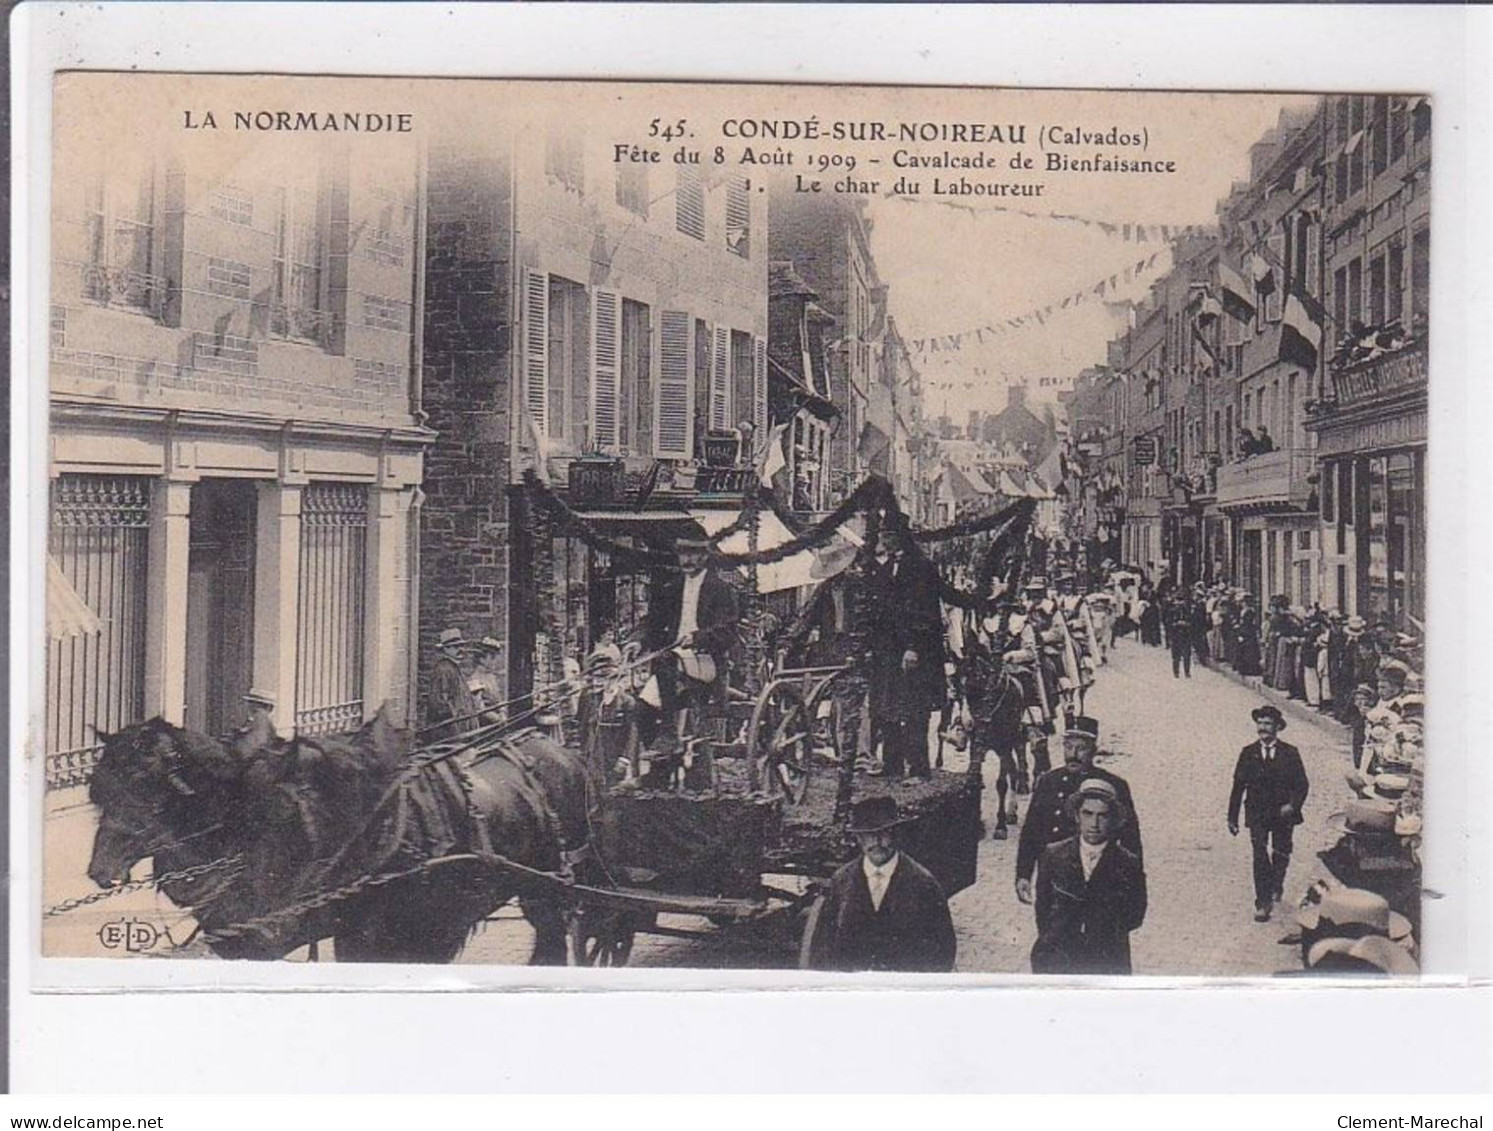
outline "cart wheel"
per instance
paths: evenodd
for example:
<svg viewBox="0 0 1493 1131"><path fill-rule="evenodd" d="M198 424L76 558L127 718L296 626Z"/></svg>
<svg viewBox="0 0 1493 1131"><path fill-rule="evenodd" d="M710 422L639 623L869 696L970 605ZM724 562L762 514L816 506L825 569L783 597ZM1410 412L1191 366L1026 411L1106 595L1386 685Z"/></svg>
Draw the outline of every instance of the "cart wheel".
<svg viewBox="0 0 1493 1131"><path fill-rule="evenodd" d="M748 750L752 765L754 783L768 792L781 793L792 805L801 802L807 793L814 743L816 724L813 713L796 686L786 682L773 682L764 689L754 709L748 732Z"/></svg>
<svg viewBox="0 0 1493 1131"><path fill-rule="evenodd" d="M805 916L804 926L800 939L798 968L805 970L812 968L811 964L814 941L819 928L825 896L821 894L815 898Z"/></svg>

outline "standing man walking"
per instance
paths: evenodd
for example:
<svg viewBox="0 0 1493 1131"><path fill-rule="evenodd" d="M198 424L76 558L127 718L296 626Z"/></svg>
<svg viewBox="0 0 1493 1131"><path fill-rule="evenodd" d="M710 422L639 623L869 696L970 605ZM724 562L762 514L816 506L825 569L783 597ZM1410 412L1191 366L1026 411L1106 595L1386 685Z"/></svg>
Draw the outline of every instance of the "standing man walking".
<svg viewBox="0 0 1493 1131"><path fill-rule="evenodd" d="M1129 935L1143 923L1147 907L1146 877L1139 859L1114 839L1127 817L1115 786L1106 780L1089 777L1065 803L1078 830L1077 835L1048 846L1037 867L1036 914L1038 938L1031 952L1032 973L1129 975L1132 971Z"/></svg>
<svg viewBox="0 0 1493 1131"><path fill-rule="evenodd" d="M1186 678L1191 679L1193 616L1185 593L1179 595L1168 605L1167 622L1167 640L1170 650L1174 678L1181 678L1185 671Z"/></svg>
<svg viewBox="0 0 1493 1131"><path fill-rule="evenodd" d="M1025 904L1033 901L1032 879L1040 858L1049 845L1078 835L1077 817L1069 803L1085 782L1096 779L1107 782L1115 791L1127 819L1114 829L1118 841L1139 860L1143 858L1140 829L1128 784L1117 775L1094 765L1099 735L1097 720L1081 715L1063 733L1064 764L1044 774L1037 780L1030 799L1026 821L1021 826L1017 852L1015 890L1019 900Z"/></svg>
<svg viewBox="0 0 1493 1131"><path fill-rule="evenodd" d="M1227 826L1231 835L1238 836L1241 803L1252 844L1256 922L1269 921L1273 902L1282 898L1295 826L1303 821L1301 813L1309 792L1309 784L1298 749L1277 738L1287 724L1278 708L1267 704L1251 711L1259 739L1243 748L1238 756L1228 807Z"/></svg>

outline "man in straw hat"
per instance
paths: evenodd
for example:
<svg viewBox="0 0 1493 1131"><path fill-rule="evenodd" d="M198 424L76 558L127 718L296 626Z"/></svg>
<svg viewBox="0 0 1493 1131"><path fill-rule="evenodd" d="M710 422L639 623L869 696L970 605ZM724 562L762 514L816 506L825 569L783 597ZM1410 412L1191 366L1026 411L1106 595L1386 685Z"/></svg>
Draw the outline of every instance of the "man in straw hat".
<svg viewBox="0 0 1493 1131"><path fill-rule="evenodd" d="M1243 748L1237 760L1228 806L1227 825L1230 835L1238 835L1241 804L1252 842L1256 922L1268 922L1274 901L1281 899L1290 859L1294 827L1302 821L1301 811L1309 792L1309 783L1298 749L1277 737L1287 724L1278 708L1268 703L1251 711L1259 739Z"/></svg>
<svg viewBox="0 0 1493 1131"><path fill-rule="evenodd" d="M1036 910L1038 937L1031 953L1032 972L1039 974L1130 974L1132 970L1129 935L1143 923L1147 908L1146 878L1140 860L1117 841L1116 836L1127 820L1126 808L1113 784L1101 778L1088 778L1065 803L1079 834L1046 847L1037 869Z"/></svg>
<svg viewBox="0 0 1493 1131"><path fill-rule="evenodd" d="M440 633L437 644L438 654L431 670L430 684L427 696L426 719L428 725L439 728L431 736L437 739L448 739L470 731L478 725L476 700L470 688L464 667L467 644L460 628L448 627Z"/></svg>
<svg viewBox="0 0 1493 1131"><path fill-rule="evenodd" d="M895 800L887 795L861 800L852 809L850 830L861 848L861 855L835 872L804 936L808 968L839 971L947 972L953 969L957 944L946 897L935 877L898 847L897 829L903 822Z"/></svg>
<svg viewBox="0 0 1493 1131"><path fill-rule="evenodd" d="M1114 788L1128 819L1114 830L1125 848L1138 859L1143 859L1140 830L1128 783L1121 777L1094 765L1099 733L1097 719L1079 715L1063 733L1064 764L1042 775L1037 781L1030 799L1026 821L1021 827L1017 853L1015 891L1021 902L1030 903L1033 899L1032 879L1042 853L1048 846L1077 835L1076 819L1068 804L1082 784L1091 779L1105 780Z"/></svg>

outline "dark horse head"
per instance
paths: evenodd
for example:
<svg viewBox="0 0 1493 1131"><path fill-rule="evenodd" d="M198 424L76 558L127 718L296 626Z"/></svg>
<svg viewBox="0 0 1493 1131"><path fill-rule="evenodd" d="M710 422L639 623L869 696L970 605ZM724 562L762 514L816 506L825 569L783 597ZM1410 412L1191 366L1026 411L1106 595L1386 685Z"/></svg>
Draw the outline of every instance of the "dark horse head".
<svg viewBox="0 0 1493 1131"><path fill-rule="evenodd" d="M241 833L241 771L230 753L215 740L180 729L158 717L109 735L102 734L103 754L90 779L89 793L100 817L87 875L103 889L121 884L139 861L153 856L157 874L211 861L229 852ZM165 889L174 902L193 903L196 890L191 884Z"/></svg>

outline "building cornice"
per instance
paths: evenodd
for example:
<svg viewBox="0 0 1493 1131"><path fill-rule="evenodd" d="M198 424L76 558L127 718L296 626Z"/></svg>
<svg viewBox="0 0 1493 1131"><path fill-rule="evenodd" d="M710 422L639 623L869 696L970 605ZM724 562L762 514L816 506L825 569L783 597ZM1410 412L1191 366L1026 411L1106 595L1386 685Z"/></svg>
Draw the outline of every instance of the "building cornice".
<svg viewBox="0 0 1493 1131"><path fill-rule="evenodd" d="M238 435L249 433L320 440L334 440L426 446L435 441L438 433L420 425L349 421L335 422L272 416L265 414L201 408L185 409L101 403L94 400L53 394L50 403L51 418L58 423L100 425L109 427L152 426L209 431L230 431Z"/></svg>

